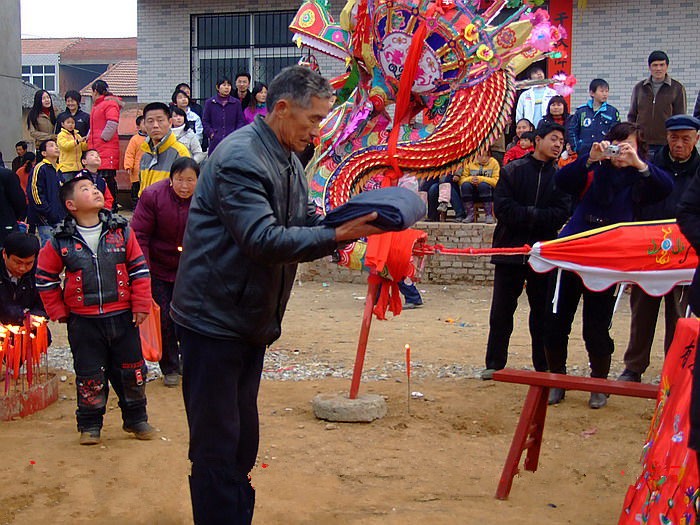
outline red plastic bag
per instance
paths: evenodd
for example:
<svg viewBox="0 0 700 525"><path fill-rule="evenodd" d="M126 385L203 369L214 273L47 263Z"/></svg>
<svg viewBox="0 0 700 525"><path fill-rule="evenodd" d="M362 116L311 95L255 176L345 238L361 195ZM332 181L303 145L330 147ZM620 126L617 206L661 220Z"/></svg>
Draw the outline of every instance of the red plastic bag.
<svg viewBox="0 0 700 525"><path fill-rule="evenodd" d="M152 299L151 309L147 318L140 326L140 334L142 353L145 360L153 362L159 362L162 356L162 340L160 314L160 308L156 302Z"/></svg>

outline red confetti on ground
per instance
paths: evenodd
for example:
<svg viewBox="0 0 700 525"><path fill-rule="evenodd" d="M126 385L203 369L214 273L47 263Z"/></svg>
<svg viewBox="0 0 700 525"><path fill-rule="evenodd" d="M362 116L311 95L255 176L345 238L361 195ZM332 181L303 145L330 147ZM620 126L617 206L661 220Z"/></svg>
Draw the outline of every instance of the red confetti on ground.
<svg viewBox="0 0 700 525"><path fill-rule="evenodd" d="M262 462L261 467L264 469L268 467L269 465L265 463L263 463Z"/></svg>
<svg viewBox="0 0 700 525"><path fill-rule="evenodd" d="M32 465L34 465L37 463L33 460L31 460L28 462Z"/></svg>
<svg viewBox="0 0 700 525"><path fill-rule="evenodd" d="M621 469L620 473L623 477L625 475L625 471L623 469L622 471Z"/></svg>

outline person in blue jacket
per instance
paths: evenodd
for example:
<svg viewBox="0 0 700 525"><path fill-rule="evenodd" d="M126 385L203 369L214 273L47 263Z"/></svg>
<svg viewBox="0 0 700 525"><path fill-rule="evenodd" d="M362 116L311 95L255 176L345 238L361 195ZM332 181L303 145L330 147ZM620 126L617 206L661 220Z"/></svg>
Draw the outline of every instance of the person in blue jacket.
<svg viewBox="0 0 700 525"><path fill-rule="evenodd" d="M590 100L585 104L578 107L570 120L567 132L569 145L580 155L588 153L593 143L602 141L614 126L620 122L619 112L615 107L607 103L609 92L609 84L603 79L596 78L591 81L589 89Z"/></svg>
<svg viewBox="0 0 700 525"><path fill-rule="evenodd" d="M578 202L569 221L560 232L559 238L622 222L634 221L640 207L660 201L672 192L673 182L669 174L647 161L647 148L640 126L626 122L615 125L603 142L594 142L589 153L582 155L574 162L561 169L555 176L555 184L561 190L577 198ZM588 354L592 377L607 379L615 344L609 333L615 301L614 287L596 292L587 289L578 274L563 270L559 276L556 272L550 283L549 304L556 304L556 311L549 311L545 339L545 351L550 372L565 374L570 332L579 301L583 296L583 337ZM588 404L593 409L601 408L607 404L607 395L593 392ZM557 404L564 399L564 390L554 387L550 391L549 404Z"/></svg>

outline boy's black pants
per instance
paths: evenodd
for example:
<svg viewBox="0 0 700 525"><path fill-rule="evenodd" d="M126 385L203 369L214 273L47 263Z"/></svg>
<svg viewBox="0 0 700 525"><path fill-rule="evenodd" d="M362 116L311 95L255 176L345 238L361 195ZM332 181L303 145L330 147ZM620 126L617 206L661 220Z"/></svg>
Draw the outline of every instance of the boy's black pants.
<svg viewBox="0 0 700 525"><path fill-rule="evenodd" d="M110 382L118 397L124 423L127 427L147 420L145 387L147 370L142 355L139 331L133 324L133 315L131 310L114 315L98 317L85 317L71 314L67 322L68 339L72 352L76 376L77 404L76 417L79 431L101 429L105 412Z"/></svg>
<svg viewBox="0 0 700 525"><path fill-rule="evenodd" d="M227 524L246 525L251 523L256 495L247 478L256 461L259 438L257 399L265 349L234 339L217 339L177 326L183 362L183 395L190 433L189 458L192 463L190 483L194 523L210 525Z"/></svg>

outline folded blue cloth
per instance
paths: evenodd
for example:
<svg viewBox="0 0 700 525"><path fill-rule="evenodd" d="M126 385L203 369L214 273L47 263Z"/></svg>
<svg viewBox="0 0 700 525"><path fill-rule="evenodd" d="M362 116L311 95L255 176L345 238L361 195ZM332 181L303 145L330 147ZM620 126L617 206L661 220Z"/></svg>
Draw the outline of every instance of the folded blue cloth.
<svg viewBox="0 0 700 525"><path fill-rule="evenodd" d="M330 211L322 222L322 226L337 227L349 221L376 211L379 216L371 224L385 231L400 231L411 227L426 215L426 208L425 204L418 194L408 189L400 187L388 187L364 192L354 196L346 203Z"/></svg>

